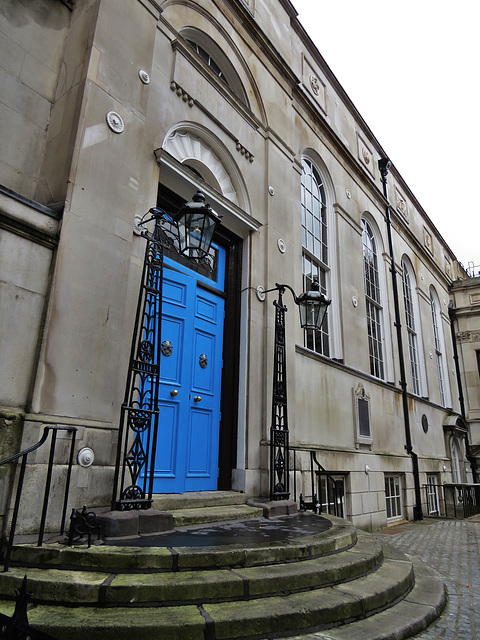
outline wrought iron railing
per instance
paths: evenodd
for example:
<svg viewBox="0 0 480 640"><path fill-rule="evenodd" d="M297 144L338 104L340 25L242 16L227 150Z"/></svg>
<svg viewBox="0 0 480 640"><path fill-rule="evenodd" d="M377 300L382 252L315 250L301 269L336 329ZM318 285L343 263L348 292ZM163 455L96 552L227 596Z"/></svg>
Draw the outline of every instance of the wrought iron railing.
<svg viewBox="0 0 480 640"><path fill-rule="evenodd" d="M39 442L24 450L0 461L0 466L21 459L20 470L18 476L16 494L8 539L4 555L4 572L8 571L13 544L24 482L28 455L42 446L46 441L50 432L52 434L44 494L41 518L37 543L39 547L43 544L53 470L57 436L57 432L64 431L72 434L65 485L60 534L64 533L71 475L77 427L48 425L44 427L43 435Z"/></svg>
<svg viewBox="0 0 480 640"><path fill-rule="evenodd" d="M290 446L290 451L293 458L293 467L291 471L293 475L293 497L295 501L299 500L301 510L311 510L317 513L326 513L340 517L345 518L345 491L347 472L328 472L316 458L316 450L294 446ZM309 465L307 469L299 467L299 460L308 453ZM299 472L303 476L302 483L303 488L300 493L297 487ZM305 476L309 479L304 483Z"/></svg>
<svg viewBox="0 0 480 640"><path fill-rule="evenodd" d="M480 513L480 484L464 483L447 483L442 485L436 484L429 484L423 485L425 493L425 502L427 506L427 515L450 518L468 518Z"/></svg>
<svg viewBox="0 0 480 640"><path fill-rule="evenodd" d="M31 626L28 621L28 606L30 597L34 594L27 592L27 576L25 575L20 589L15 589L15 609L12 618L0 612L0 640L55 640L55 638L44 632L38 630Z"/></svg>
<svg viewBox="0 0 480 640"><path fill-rule="evenodd" d="M475 265L473 261L469 261L467 266L466 269L467 274L472 278L479 277L480 275L480 265Z"/></svg>

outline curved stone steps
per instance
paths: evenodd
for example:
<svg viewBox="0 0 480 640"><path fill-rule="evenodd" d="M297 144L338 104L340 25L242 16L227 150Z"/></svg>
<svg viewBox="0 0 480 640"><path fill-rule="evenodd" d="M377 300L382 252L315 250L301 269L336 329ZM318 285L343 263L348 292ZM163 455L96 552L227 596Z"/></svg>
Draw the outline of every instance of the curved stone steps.
<svg viewBox="0 0 480 640"><path fill-rule="evenodd" d="M376 570L383 562L383 549L380 543L364 538L352 549L324 557L319 557L300 562L244 567L192 571L135 573L55 569L14 567L7 573L0 574L0 594L11 594L20 587L24 574L28 575L29 591L34 592L33 602L50 602L80 604L124 605L146 603L164 606L173 603L190 604L229 600L245 600L261 596L298 592L336 584L358 578Z"/></svg>
<svg viewBox="0 0 480 640"><path fill-rule="evenodd" d="M405 640L423 631L440 616L445 607L447 599L444 583L436 572L418 560L414 560L413 564L415 576L415 583L413 589L399 602L394 606L366 618L322 631L310 632L289 636L289 640Z"/></svg>
<svg viewBox="0 0 480 640"><path fill-rule="evenodd" d="M221 525L231 543L218 546L177 546L168 547L102 546L69 548L59 544L48 544L41 548L30 545L15 545L11 572L0 574L0 598L11 597L26 572L28 577L27 590L34 593L28 615L30 624L60 640L83 640L86 634L91 640L130 640L133 631L143 639L184 640L265 640L272 638L295 638L303 640L401 640L418 632L439 615L445 604L445 592L441 580L421 567L413 569L413 563L404 555L366 534L357 532L348 522L328 516L331 526L326 530L307 520L316 516L299 516L287 528L279 521L269 525L264 521L252 521L246 525ZM190 531L171 534L163 542L192 540L192 545L208 534L216 539L218 529L201 526ZM15 603L0 600L0 612L11 615ZM250 532L252 544L241 542L245 531ZM263 529L273 531L266 538Z"/></svg>
<svg viewBox="0 0 480 640"><path fill-rule="evenodd" d="M216 603L178 604L174 606L152 607L125 606L101 607L38 605L29 611L29 622L36 628L52 635L60 640L79 640L87 633L90 638L110 637L118 639L128 638L134 629L143 638L155 637L154 632L164 639L226 640L241 638L259 637L263 634L286 634L300 630L321 629L342 621L361 619L394 604L408 592L413 584L412 564L406 560L385 560L377 571L347 583L290 594L275 595L243 601L227 601ZM114 636L105 635L110 631L114 632Z"/></svg>
<svg viewBox="0 0 480 640"><path fill-rule="evenodd" d="M246 547L241 543L222 546L158 547L112 546L103 545L93 546L88 550L85 546L70 547L60 544L49 544L39 548L33 544L18 544L13 547L11 557L11 565L38 566L52 568L66 567L92 571L96 570L112 572L129 571L164 571L195 570L228 567L244 567L300 561L317 557L330 555L353 547L357 541L357 530L348 523L332 517L332 525L327 531L317 534L284 541L253 545Z"/></svg>

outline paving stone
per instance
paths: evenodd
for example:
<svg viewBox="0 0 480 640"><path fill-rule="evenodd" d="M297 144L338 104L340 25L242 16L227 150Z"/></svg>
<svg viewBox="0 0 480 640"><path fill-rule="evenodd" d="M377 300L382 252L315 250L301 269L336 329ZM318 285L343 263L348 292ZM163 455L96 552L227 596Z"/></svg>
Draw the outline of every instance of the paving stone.
<svg viewBox="0 0 480 640"><path fill-rule="evenodd" d="M446 584L448 599L447 606L440 618L426 630L416 636L416 640L477 640L480 636L480 518L473 518L469 520L425 520L421 522L396 526L394 532L378 533L376 537L387 542L412 557L418 558L438 572Z"/></svg>

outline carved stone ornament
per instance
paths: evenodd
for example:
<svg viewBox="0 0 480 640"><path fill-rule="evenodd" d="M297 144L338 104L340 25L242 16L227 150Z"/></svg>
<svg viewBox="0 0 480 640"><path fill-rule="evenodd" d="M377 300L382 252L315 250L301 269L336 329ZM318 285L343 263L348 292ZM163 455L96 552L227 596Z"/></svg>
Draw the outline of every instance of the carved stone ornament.
<svg viewBox="0 0 480 640"><path fill-rule="evenodd" d="M458 341L461 342L479 342L480 340L480 331L466 331L462 332L458 332L456 335Z"/></svg>
<svg viewBox="0 0 480 640"><path fill-rule="evenodd" d="M94 461L94 453L92 449L87 447L84 447L78 452L77 461L80 466L84 467L88 467L92 465Z"/></svg>
<svg viewBox="0 0 480 640"><path fill-rule="evenodd" d="M139 77L143 84L148 84L150 83L150 79L149 75L145 70L141 69L139 69L138 73Z"/></svg>
<svg viewBox="0 0 480 640"><path fill-rule="evenodd" d="M370 155L368 151L364 148L363 147L362 152L363 158L366 165L367 163L367 166L370 162Z"/></svg>
<svg viewBox="0 0 480 640"><path fill-rule="evenodd" d="M370 400L371 398L370 394L366 392L364 385L360 382L355 389L354 387L354 394L356 398L360 398L366 400Z"/></svg>
<svg viewBox="0 0 480 640"><path fill-rule="evenodd" d="M449 259L445 256L444 255L445 265L445 271L446 275L450 278L452 277L452 264Z"/></svg>
<svg viewBox="0 0 480 640"><path fill-rule="evenodd" d="M113 111L109 111L106 115L106 120L109 127L112 131L118 134L122 133L125 127L124 122L121 116L117 113Z"/></svg>
<svg viewBox="0 0 480 640"><path fill-rule="evenodd" d="M309 78L311 88L313 93L317 96L319 95L320 91L320 83L317 77L312 74Z"/></svg>
<svg viewBox="0 0 480 640"><path fill-rule="evenodd" d="M432 237L429 231L425 228L424 229L424 245L428 250L429 252L433 254L433 248Z"/></svg>
<svg viewBox="0 0 480 640"><path fill-rule="evenodd" d="M401 194L400 194L397 190L395 194L396 196L396 200L397 210L405 217L407 217L407 205L405 200Z"/></svg>

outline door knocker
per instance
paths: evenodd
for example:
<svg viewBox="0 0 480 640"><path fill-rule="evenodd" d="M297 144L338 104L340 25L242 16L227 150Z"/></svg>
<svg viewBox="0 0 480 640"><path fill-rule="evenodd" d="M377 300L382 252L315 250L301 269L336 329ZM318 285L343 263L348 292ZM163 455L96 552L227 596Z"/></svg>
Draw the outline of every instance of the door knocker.
<svg viewBox="0 0 480 640"><path fill-rule="evenodd" d="M171 355L173 351L173 347L172 343L168 340L164 340L161 344L161 351L163 355L167 357Z"/></svg>
<svg viewBox="0 0 480 640"><path fill-rule="evenodd" d="M208 363L207 355L202 353L199 358L199 363L201 368L204 369L207 367Z"/></svg>

